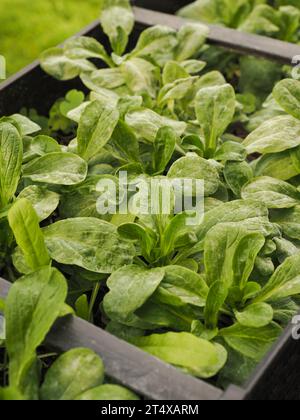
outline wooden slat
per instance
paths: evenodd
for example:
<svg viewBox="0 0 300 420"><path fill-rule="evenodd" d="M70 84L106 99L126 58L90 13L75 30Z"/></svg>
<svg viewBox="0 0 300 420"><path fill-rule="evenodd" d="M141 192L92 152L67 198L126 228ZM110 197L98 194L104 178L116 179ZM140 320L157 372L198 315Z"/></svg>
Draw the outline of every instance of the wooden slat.
<svg viewBox="0 0 300 420"><path fill-rule="evenodd" d="M177 369L171 366L127 343L115 337L103 330L91 324L76 317L67 317L58 321L49 334L44 345L60 352L64 352L77 347L86 347L92 349L103 359L105 366L107 375L119 383L152 400L216 400L221 397L222 391L205 382L188 375L183 374ZM0 278L0 297L6 297L10 284L6 281Z"/></svg>
<svg viewBox="0 0 300 420"><path fill-rule="evenodd" d="M209 43L228 48L243 54L249 54L274 60L287 64L292 64L293 57L300 56L300 46L298 45L289 43L266 37L250 34L227 28L215 25L210 25L203 23L211 29L208 38ZM147 25L155 25L159 24L168 26L177 29L187 22L185 19L160 12L135 7L134 9L136 18L137 21Z"/></svg>

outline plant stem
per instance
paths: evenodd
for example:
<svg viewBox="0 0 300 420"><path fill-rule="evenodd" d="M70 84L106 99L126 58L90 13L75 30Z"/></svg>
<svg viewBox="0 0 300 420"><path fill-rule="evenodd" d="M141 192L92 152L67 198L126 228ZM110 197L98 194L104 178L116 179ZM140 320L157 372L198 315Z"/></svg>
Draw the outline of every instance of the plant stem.
<svg viewBox="0 0 300 420"><path fill-rule="evenodd" d="M89 322L93 322L93 311L96 300L100 289L100 282L99 282L94 286L91 298L89 305L89 311L88 318Z"/></svg>

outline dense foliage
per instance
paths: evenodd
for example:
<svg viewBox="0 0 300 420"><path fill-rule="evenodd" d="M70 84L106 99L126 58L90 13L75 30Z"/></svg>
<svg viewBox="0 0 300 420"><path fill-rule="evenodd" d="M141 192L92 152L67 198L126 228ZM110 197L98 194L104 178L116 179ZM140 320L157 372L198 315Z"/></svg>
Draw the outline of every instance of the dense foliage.
<svg viewBox="0 0 300 420"><path fill-rule="evenodd" d="M179 11L178 14L183 17L194 19L209 23L214 23L224 25L228 27L255 34L268 36L295 43L299 43L300 11L300 5L298 0L203 0L196 0Z"/></svg>
<svg viewBox="0 0 300 420"><path fill-rule="evenodd" d="M125 52L135 19L126 0L103 0L101 18L103 30L109 37L113 51L111 55L96 39L81 37L70 40L63 47L46 51L40 59L43 69L61 81L79 77L90 92L86 97L82 92L72 91L53 106L48 120L32 114L32 119L43 123L43 128L23 115L4 116L0 121L0 171L1 275L13 281L24 275L12 289L16 292L27 284L50 305L42 284L56 279L59 299L55 299L56 310L43 307L47 331L55 318L65 313L65 297L78 316L102 326L123 339L197 377L213 378L223 387L230 381L241 383L281 333L282 329L298 310L300 287L300 232L299 225L300 203L300 82L285 78L268 91L267 86L258 101L241 82L242 72L234 66L223 75L209 60L205 43L207 29L200 24L188 23L177 32L163 25L145 29L132 51ZM108 179L117 185L119 171L127 171L130 177L148 182L152 179L192 178L205 181L205 216L197 226L189 226L185 221L191 214L164 215L118 214L101 216L97 211L97 201L102 192L97 187L99 180ZM12 373L12 385L18 387L31 378L36 347L42 343L44 335L43 325L34 325L29 350L20 343L22 351L9 340L9 328L1 333L9 354ZM260 69L275 69L274 83L285 74L280 67L262 60ZM5 305L6 323L12 322L14 304L12 296ZM42 395L48 395L48 385L42 385ZM51 370L66 362L63 356ZM27 324L21 324L18 333L23 334ZM36 304L26 308L30 314ZM88 383L88 389L99 385ZM67 294L64 277L69 285Z"/></svg>

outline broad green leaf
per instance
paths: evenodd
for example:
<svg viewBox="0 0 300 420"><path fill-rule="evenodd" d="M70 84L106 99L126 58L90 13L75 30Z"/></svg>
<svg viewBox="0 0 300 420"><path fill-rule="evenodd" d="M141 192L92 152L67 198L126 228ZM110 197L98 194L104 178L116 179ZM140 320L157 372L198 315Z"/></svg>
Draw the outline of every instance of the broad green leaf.
<svg viewBox="0 0 300 420"><path fill-rule="evenodd" d="M64 51L67 57L71 59L83 59L96 58L104 61L107 65L112 66L112 61L102 44L101 44L95 39L91 37L79 36L80 37L75 37L68 40L64 43Z"/></svg>
<svg viewBox="0 0 300 420"><path fill-rule="evenodd" d="M133 28L134 24L134 16L130 4L129 0L100 0L100 18L102 27L105 33L109 37L111 45L115 53L119 55L123 54L126 48L128 42L128 38Z"/></svg>
<svg viewBox="0 0 300 420"><path fill-rule="evenodd" d="M175 132L172 128L166 127L162 127L157 133L157 135L154 141L153 164L153 170L155 174L159 174L163 173L166 167L171 159L173 155L178 138Z"/></svg>
<svg viewBox="0 0 300 420"><path fill-rule="evenodd" d="M126 83L131 92L132 92L136 95L140 95L147 94L154 98L156 97L160 75L159 68L143 58L134 57L124 62L121 67L122 74L124 75Z"/></svg>
<svg viewBox="0 0 300 420"><path fill-rule="evenodd" d="M85 392L77 397L76 400L83 401L114 401L112 400L120 401L133 400L131 401L140 400L134 393L127 389L118 385L105 384Z"/></svg>
<svg viewBox="0 0 300 420"><path fill-rule="evenodd" d="M13 197L16 191L21 173L22 157L23 152L22 141L19 132L12 124L6 123L0 123L0 206L5 207Z"/></svg>
<svg viewBox="0 0 300 420"><path fill-rule="evenodd" d="M182 62L181 64L185 71L192 75L200 73L206 66L206 62L200 60L190 59Z"/></svg>
<svg viewBox="0 0 300 420"><path fill-rule="evenodd" d="M226 362L227 356L226 350L220 344L214 344L188 333L174 333L170 332L165 334L156 334L145 337L139 337L132 340L135 345L154 356L159 358L168 363L170 363L182 369L186 372L201 378L209 378L215 376L222 368Z"/></svg>
<svg viewBox="0 0 300 420"><path fill-rule="evenodd" d="M33 270L35 270L39 268L50 264L50 258L46 248L44 238L39 226L39 220L37 215L30 202L23 198L16 201L9 211L8 214L8 220L18 245L22 251L27 265Z"/></svg>
<svg viewBox="0 0 300 420"><path fill-rule="evenodd" d="M189 218L194 218L196 222L198 222L197 217L195 218L194 213L190 214L188 212L184 212L175 215L168 224L161 237L161 242L160 246L161 250L161 256L163 257L167 256L173 252L175 248L179 248L186 245L186 238L189 245L191 241L196 241L196 238L192 236L193 232L189 223ZM183 238L183 244L181 243Z"/></svg>
<svg viewBox="0 0 300 420"><path fill-rule="evenodd" d="M28 370L35 358L35 354L37 347L41 345L50 329L62 310L67 294L67 285L63 276L55 268L45 267L29 275L22 278L12 285L6 303L6 308L5 312L6 320L7 336L6 345L10 360L9 372L10 376L10 385L19 387L24 380Z"/></svg>
<svg viewBox="0 0 300 420"><path fill-rule="evenodd" d="M218 319L219 313L221 309L227 298L229 289L227 283L221 280L216 280L211 286L207 298L204 315L205 320L205 324L208 329L213 330L217 328L218 324Z"/></svg>
<svg viewBox="0 0 300 420"><path fill-rule="evenodd" d="M243 186L249 182L253 177L253 171L250 165L245 161L241 162L226 162L224 170L224 176L227 184L233 192L237 197L241 197L241 193Z"/></svg>
<svg viewBox="0 0 300 420"><path fill-rule="evenodd" d="M164 67L162 76L163 84L164 85L170 84L174 82L179 79L189 78L189 73L184 69L182 65L175 61L168 61Z"/></svg>
<svg viewBox="0 0 300 420"><path fill-rule="evenodd" d="M165 303L172 306L176 306L180 307L188 304L203 308L204 307L208 292L209 289L202 276L184 267L170 265L170 266L165 267L165 276L157 291L156 296L161 303Z"/></svg>
<svg viewBox="0 0 300 420"><path fill-rule="evenodd" d="M198 76L189 76L191 77L186 77L182 79L178 79L171 83L167 84L163 87L159 93L157 100L159 106L163 106L167 104L167 103L171 101L175 101L183 99L190 91L193 86L198 79Z"/></svg>
<svg viewBox="0 0 300 420"><path fill-rule="evenodd" d="M178 43L177 36L177 32L167 26L156 25L149 28L142 32L140 37L134 50L130 54L130 56L145 57L149 57L157 63L162 67L170 60L174 59L174 50Z"/></svg>
<svg viewBox="0 0 300 420"><path fill-rule="evenodd" d="M237 142L233 141L226 141L218 148L214 157L215 160L224 162L229 161L233 161L244 162L247 156L247 153L245 147L241 144Z"/></svg>
<svg viewBox="0 0 300 420"><path fill-rule="evenodd" d="M79 266L89 271L98 273L109 274L121 267L131 263L135 254L134 246L129 242L121 239L117 232L117 227L109 223L91 217L89 218L76 218L59 221L43 229L46 245L51 257L56 261L62 264Z"/></svg>
<svg viewBox="0 0 300 420"><path fill-rule="evenodd" d="M278 153L273 153L267 154L258 159L255 163L254 168L256 176L267 176L285 181L295 177L300 174L300 147L298 147Z"/></svg>
<svg viewBox="0 0 300 420"><path fill-rule="evenodd" d="M276 246L277 256L278 254L278 259L280 263L284 262L285 259L294 255L298 253L300 250L294 243L284 238L274 238L274 242Z"/></svg>
<svg viewBox="0 0 300 420"><path fill-rule="evenodd" d="M164 270L159 268L155 269L148 269L134 265L131 265L120 269L114 272L108 280L107 285L110 291L105 297L103 302L105 312L110 319L127 324L135 320L136 316L134 313L151 297L162 281L164 277Z"/></svg>
<svg viewBox="0 0 300 420"><path fill-rule="evenodd" d="M237 320L242 326L246 327L259 328L264 327L271 323L273 319L274 314L273 310L271 306L267 304L262 302L263 303L256 303L252 304L247 307L241 312L235 310L235 315Z"/></svg>
<svg viewBox="0 0 300 420"><path fill-rule="evenodd" d="M42 400L48 400L57 401L68 400L68 401L76 399L81 394L91 390L96 387L102 385L104 378L104 368L103 363L99 356L89 349L79 348L77 349L71 350L59 357L50 368L47 372L40 393Z"/></svg>
<svg viewBox="0 0 300 420"><path fill-rule="evenodd" d="M222 223L234 223L243 222L250 227L252 225L261 224L262 229L268 218L268 210L265 204L250 200L236 200L231 202L225 203L206 213L203 222L199 228L197 233L200 240L203 240L208 232L217 224Z"/></svg>
<svg viewBox="0 0 300 420"><path fill-rule="evenodd" d="M97 69L96 68L95 65L85 59L72 59L66 56L63 49L59 48L51 48L41 54L40 59L42 69L56 79L64 81L76 78L76 77L85 72L89 73Z"/></svg>
<svg viewBox="0 0 300 420"><path fill-rule="evenodd" d="M274 212L271 217L272 221L280 226L284 235L292 239L300 240L300 205L296 206L296 207L289 209Z"/></svg>
<svg viewBox="0 0 300 420"><path fill-rule="evenodd" d="M61 147L56 140L48 136L42 135L38 135L38 136L31 138L27 144L23 138L24 145L23 164L35 158L42 156L46 154L51 153L61 152Z"/></svg>
<svg viewBox="0 0 300 420"><path fill-rule="evenodd" d="M126 124L126 123L120 120L117 125L113 132L109 145L110 143L113 147L126 162L130 161L135 162L139 162L140 157L139 156L139 145L136 137L134 133Z"/></svg>
<svg viewBox="0 0 300 420"><path fill-rule="evenodd" d="M206 271L207 284L211 285L217 281L222 281L228 289L233 285L239 286L242 290L245 286L254 267L255 260L258 254L265 242L264 236L258 232L250 232L246 227L231 223L219 224L211 229L206 236L204 250L204 260Z"/></svg>
<svg viewBox="0 0 300 420"><path fill-rule="evenodd" d="M183 61L193 57L196 55L199 55L201 48L204 44L209 33L209 29L208 27L198 23L188 23L181 28L178 33L178 45L176 50L175 57L177 61Z"/></svg>
<svg viewBox="0 0 300 420"><path fill-rule="evenodd" d="M58 194L45 188L35 185L33 185L26 188L19 194L18 199L22 199L23 198L28 200L32 205L35 211L38 216L40 221L47 219L57 208L59 203L60 198Z"/></svg>
<svg viewBox="0 0 300 420"><path fill-rule="evenodd" d="M300 83L298 80L290 79L285 79L278 83L275 87L273 91L273 96L279 105L289 114L298 119L300 119Z"/></svg>
<svg viewBox="0 0 300 420"><path fill-rule="evenodd" d="M3 122L9 122L16 126L22 138L23 137L35 133L41 130L41 127L37 124L24 115L18 114L14 114L10 116L6 118L6 117L0 119L0 124L3 120Z"/></svg>
<svg viewBox="0 0 300 420"><path fill-rule="evenodd" d="M209 196L215 193L220 185L220 181L218 172L215 165L211 161L203 159L195 154L191 154L187 156L179 159L171 166L171 167L168 173L168 178L181 178L203 180L204 182L204 188L205 196Z"/></svg>
<svg viewBox="0 0 300 420"><path fill-rule="evenodd" d="M38 182L50 184L67 185L73 185L81 183L85 180L87 173L87 165L85 161L75 154L61 152L63 153L50 153L32 161L23 166L23 177L28 178L34 182Z"/></svg>
<svg viewBox="0 0 300 420"><path fill-rule="evenodd" d="M291 116L283 115L284 116L279 116L265 122L250 134L243 143L246 147L248 154L257 152L263 154L276 153L291 149L300 145L300 121L299 121Z"/></svg>
<svg viewBox="0 0 300 420"><path fill-rule="evenodd" d="M265 301L270 302L278 300L284 298L300 294L300 252L286 259L283 264L278 267L274 273L255 300L255 302L261 302Z"/></svg>
<svg viewBox="0 0 300 420"><path fill-rule="evenodd" d="M117 68L102 68L93 72L89 76L90 80L95 87L99 88L110 89L114 90L120 88L126 84L126 78L121 68ZM90 95L90 98L93 102L93 99Z"/></svg>
<svg viewBox="0 0 300 420"><path fill-rule="evenodd" d="M215 153L218 138L223 134L231 122L232 122L235 111L236 103L235 93L233 87L227 83L221 86L209 87L200 89L197 94L195 108L197 118L203 130L206 142L206 148L208 156L211 157Z"/></svg>
<svg viewBox="0 0 300 420"><path fill-rule="evenodd" d="M295 207L296 205L300 204L300 194L297 189L288 183L274 178L268 177L260 177L254 179L244 186L242 190L242 198L246 200L256 200L265 203L268 208L273 209L279 209Z"/></svg>
<svg viewBox="0 0 300 420"><path fill-rule="evenodd" d="M100 101L95 101L88 105L83 112L79 122L77 137L78 139L78 151L81 157L88 161L94 156L101 151L101 150L110 139L117 124L119 119L119 112L114 108L109 105L103 105Z"/></svg>
<svg viewBox="0 0 300 420"><path fill-rule="evenodd" d="M168 304L161 304L155 293L152 298L145 303L141 308L137 310L136 314L138 318L135 321L133 325L141 329L148 330L155 330L165 328L175 331L190 331L192 322L199 314L199 310L186 305L178 308L175 306L171 306Z"/></svg>
<svg viewBox="0 0 300 420"><path fill-rule="evenodd" d="M125 121L128 126L132 128L138 138L143 138L151 143L155 140L157 133L160 128L167 127L172 128L178 136L182 135L186 129L187 126L185 122L173 120L169 118L160 115L153 111L149 109L143 109L145 110L133 111L126 114Z"/></svg>
<svg viewBox="0 0 300 420"><path fill-rule="evenodd" d="M228 345L238 352L258 362L262 359L283 331L277 324L273 323L261 328L252 328L243 326L238 323L230 327L221 330L219 334L223 337Z"/></svg>

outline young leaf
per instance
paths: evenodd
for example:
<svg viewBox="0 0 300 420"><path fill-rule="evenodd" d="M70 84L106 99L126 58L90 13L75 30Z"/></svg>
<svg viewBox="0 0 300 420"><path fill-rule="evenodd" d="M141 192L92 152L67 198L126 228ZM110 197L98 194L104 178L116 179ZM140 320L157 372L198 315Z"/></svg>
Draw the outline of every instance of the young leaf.
<svg viewBox="0 0 300 420"><path fill-rule="evenodd" d="M135 253L134 246L129 242L123 239L118 235L116 226L95 218L90 217L88 218L76 218L59 221L43 229L46 244L50 254L53 259L61 264L78 266L90 271L98 273L109 274L121 267L127 264L131 264Z"/></svg>
<svg viewBox="0 0 300 420"><path fill-rule="evenodd" d="M235 111L236 103L235 93L233 87L228 84L212 87L203 88L199 90L196 99L195 109L198 120L204 132L206 143L206 149L208 157L212 157L215 152L218 138L223 134L231 122L232 122Z"/></svg>
<svg viewBox="0 0 300 420"><path fill-rule="evenodd" d="M150 258L151 253L157 242L157 236L155 232L151 229L140 225L136 223L127 223L121 224L118 228L118 232L124 239L139 241L140 245L141 245L143 254L146 258Z"/></svg>
<svg viewBox="0 0 300 420"><path fill-rule="evenodd" d="M6 345L10 360L9 372L10 378L10 385L19 388L24 381L28 370L35 358L35 354L37 347L41 345L50 329L62 310L67 294L67 285L63 276L55 268L45 267L25 277L14 283L10 290L6 303L6 309L5 313L6 319L7 336Z"/></svg>
<svg viewBox="0 0 300 420"><path fill-rule="evenodd" d="M263 288L260 293L254 301L255 303L264 301L269 302L275 301L284 298L300 294L300 277L299 273L300 265L300 252L286 259L276 270L265 286Z"/></svg>
<svg viewBox="0 0 300 420"><path fill-rule="evenodd" d="M10 202L16 191L21 173L22 157L23 151L22 140L18 131L12 124L6 123L0 123L0 206L5 207Z"/></svg>
<svg viewBox="0 0 300 420"><path fill-rule="evenodd" d="M217 281L223 282L228 289L234 284L240 287L241 291L245 286L254 267L255 260L258 254L265 242L264 236L258 232L250 232L245 227L230 223L225 224L219 224L210 230L206 236L204 250L204 260L206 271L207 284L211 285Z"/></svg>
<svg viewBox="0 0 300 420"><path fill-rule="evenodd" d="M89 312L89 304L88 299L86 294L83 294L76 300L75 305L76 316L83 319L87 321L89 321L90 316Z"/></svg>
<svg viewBox="0 0 300 420"><path fill-rule="evenodd" d="M38 182L50 184L67 185L75 185L84 181L87 174L87 163L77 155L70 153L62 153L50 153L32 161L23 166L23 177L28 178L34 182Z"/></svg>
<svg viewBox="0 0 300 420"><path fill-rule="evenodd" d="M130 4L129 0L101 0L100 5L100 16L101 24L105 33L107 34L110 40L112 48L117 55L122 55L126 48L128 42L128 38L133 28L134 24L134 16Z"/></svg>
<svg viewBox="0 0 300 420"><path fill-rule="evenodd" d="M78 142L78 151L80 156L87 161L96 155L97 155L110 139L119 120L119 112L114 108L109 105L104 105L98 101L94 101L86 107L81 116L79 123L77 136Z"/></svg>
<svg viewBox="0 0 300 420"><path fill-rule="evenodd" d="M42 400L48 400L57 401L68 400L68 401L76 399L81 394L91 390L96 387L102 385L104 378L104 368L102 360L92 351L88 349L79 348L77 349L71 350L59 357L47 372L46 375L45 380L41 388L40 394Z"/></svg>
<svg viewBox="0 0 300 420"><path fill-rule="evenodd" d="M46 248L43 234L39 226L39 219L30 202L24 198L16 201L8 213L8 218L9 224L14 234L16 241L24 256L26 263L33 271L39 268L50 264L50 258Z"/></svg>
<svg viewBox="0 0 300 420"><path fill-rule="evenodd" d="M153 162L153 170L155 174L159 174L163 173L165 169L172 157L177 143L178 138L175 131L169 127L164 127L158 130L154 143Z"/></svg>
<svg viewBox="0 0 300 420"><path fill-rule="evenodd" d="M133 343L143 350L159 358L180 368L189 373L201 378L209 378L215 376L222 368L226 362L227 356L226 350L220 344L214 344L188 333L174 333L170 332L165 334L156 334L145 337L139 337L131 340Z"/></svg>
<svg viewBox="0 0 300 420"><path fill-rule="evenodd" d="M206 327L208 329L213 330L217 328L218 324L219 311L220 311L227 298L229 289L227 284L225 282L216 280L211 286L207 298L204 315Z"/></svg>

